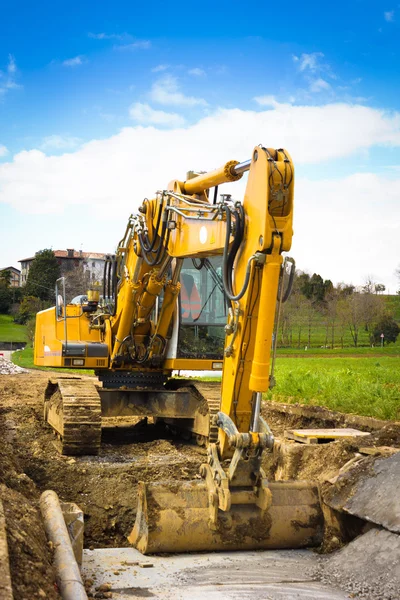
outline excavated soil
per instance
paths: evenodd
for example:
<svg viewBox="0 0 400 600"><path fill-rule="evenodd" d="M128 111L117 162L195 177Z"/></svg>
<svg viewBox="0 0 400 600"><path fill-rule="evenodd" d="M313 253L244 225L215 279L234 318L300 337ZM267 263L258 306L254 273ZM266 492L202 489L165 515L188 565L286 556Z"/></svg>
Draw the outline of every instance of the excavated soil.
<svg viewBox="0 0 400 600"><path fill-rule="evenodd" d="M85 513L85 547L121 547L129 545L126 538L133 526L135 518L137 485L139 481L178 480L193 480L205 458L205 449L172 439L158 439L169 434L155 425L145 426L143 422L127 427L117 419L113 419L113 427L104 431L101 453L96 457L63 457L57 452L54 434L43 421L43 393L50 374L37 371L15 375L0 375L0 453L0 496L5 506L7 532L10 549L10 566L15 600L26 600L33 598L59 598L51 565L52 553L47 543L38 507L40 495L46 489L54 489L62 501L75 501Z"/></svg>
<svg viewBox="0 0 400 600"><path fill-rule="evenodd" d="M47 543L38 507L40 494L47 489L54 489L62 501L74 501L85 513L85 548L91 548L128 546L127 538L135 522L137 485L139 481L192 480L198 477L199 467L206 457L205 449L172 437L161 425L146 424L146 420L138 420L127 426L127 422L116 418L109 422L104 429L100 455L95 457L62 457L57 451L55 438L50 427L43 422L43 395L48 379L58 375L36 371L9 375L0 375L0 465L0 496L5 507L7 532L10 549L10 564L15 600L43 598L59 599L52 567L52 550ZM389 423L368 438L325 444L304 452L296 460L295 479L317 479L323 484L360 451L360 446L389 446L400 447L400 427ZM263 413L276 436L282 436L285 428L296 427L335 426L318 417L314 419L293 415L284 415L265 403ZM275 479L279 470L279 456L270 454L264 458L264 467L270 479ZM326 534L325 548L334 549L338 544L329 545L328 539L337 538L337 530Z"/></svg>

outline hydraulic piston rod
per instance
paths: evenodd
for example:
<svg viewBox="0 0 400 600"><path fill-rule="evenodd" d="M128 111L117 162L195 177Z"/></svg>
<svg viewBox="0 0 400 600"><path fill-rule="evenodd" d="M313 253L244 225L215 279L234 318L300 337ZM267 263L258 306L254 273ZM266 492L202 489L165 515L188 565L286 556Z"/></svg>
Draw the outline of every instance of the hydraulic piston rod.
<svg viewBox="0 0 400 600"><path fill-rule="evenodd" d="M250 169L251 159L240 163L237 161L230 161L218 169L197 176L182 183L181 186L182 191L187 194L192 194L201 193L205 190L218 185L228 182L236 181L240 179L244 173Z"/></svg>

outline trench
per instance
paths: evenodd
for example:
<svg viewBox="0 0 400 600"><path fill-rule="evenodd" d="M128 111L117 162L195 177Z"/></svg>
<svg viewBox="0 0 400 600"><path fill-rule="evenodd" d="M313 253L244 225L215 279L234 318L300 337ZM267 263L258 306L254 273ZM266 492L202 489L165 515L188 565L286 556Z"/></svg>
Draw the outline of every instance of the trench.
<svg viewBox="0 0 400 600"><path fill-rule="evenodd" d="M206 455L204 448L175 437L162 425L141 419L131 422L115 419L104 426L100 455L92 457L64 457L59 455L51 429L42 420L42 398L47 379L47 375L39 372L1 378L0 433L4 441L0 450L0 496L9 515L9 534L15 544L15 552L9 552L15 599L30 597L58 598L52 590L51 552L47 548L37 508L40 494L47 489L53 489L63 501L76 503L84 513L85 523L84 546L90 553L100 549L129 549L130 545L127 538L134 524L136 513L136 495L139 482L176 481L190 481L196 478ZM373 456L360 454L360 446L374 448L392 448L393 452L400 447L400 425L388 422L377 428L366 425L359 426L371 435L361 441L354 438L338 442L306 446L284 442L284 431L289 428L330 427L339 426L332 414L325 415L318 409L313 417L308 411L304 414L281 412L280 408L265 404L262 411L279 441L274 452L265 456L263 466L269 480L318 480L323 495L328 498L332 483L339 470L357 455L372 462ZM328 507L329 516L322 545L317 551L328 553L343 547L368 529L365 519ZM39 574L36 578L35 565L39 565ZM21 533L21 520L25 533Z"/></svg>

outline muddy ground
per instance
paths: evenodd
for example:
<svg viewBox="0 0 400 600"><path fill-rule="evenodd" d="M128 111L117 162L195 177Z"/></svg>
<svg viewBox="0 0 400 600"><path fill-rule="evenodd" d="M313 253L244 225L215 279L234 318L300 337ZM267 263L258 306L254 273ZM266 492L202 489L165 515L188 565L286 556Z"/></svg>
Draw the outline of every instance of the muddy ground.
<svg viewBox="0 0 400 600"><path fill-rule="evenodd" d="M49 373L36 371L15 375L0 375L0 494L5 510L10 552L10 564L15 600L43 598L59 599L52 567L52 550L46 542L44 531L38 508L39 495L46 489L54 489L62 500L76 502L85 513L85 548L91 548L128 546L127 538L135 521L137 485L139 481L176 480L190 480L198 477L199 466L205 461L205 449L172 437L162 427L140 421L128 427L122 425L104 428L101 454L97 457L63 457L58 454L54 434L42 419L42 400ZM301 479L318 479L324 486L340 467L351 459L361 446L371 445L400 447L400 427L389 424L383 429L360 441L356 439L321 446L296 459L296 478ZM282 435L284 430L291 427L315 427L321 424L319 420L293 415L286 416L265 405L264 415L276 436ZM278 456L266 456L264 466L270 478L275 478L279 463ZM334 534L325 543L325 549L334 549L345 542Z"/></svg>

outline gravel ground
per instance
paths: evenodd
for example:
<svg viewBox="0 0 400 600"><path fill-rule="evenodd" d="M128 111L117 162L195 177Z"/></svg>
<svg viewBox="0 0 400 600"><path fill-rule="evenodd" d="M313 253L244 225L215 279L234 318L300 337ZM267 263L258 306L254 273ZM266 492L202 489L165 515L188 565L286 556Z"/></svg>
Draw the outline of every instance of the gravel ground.
<svg viewBox="0 0 400 600"><path fill-rule="evenodd" d="M396 534L383 529L374 528L363 535L358 537L341 550L327 557L321 557L319 567L315 575L324 583L330 583L337 585L350 594L350 597L365 600L398 600L400 596L400 536Z"/></svg>
<svg viewBox="0 0 400 600"><path fill-rule="evenodd" d="M0 356L0 375L11 375L21 373L26 373L29 372L25 369L16 365L12 362L3 356Z"/></svg>

